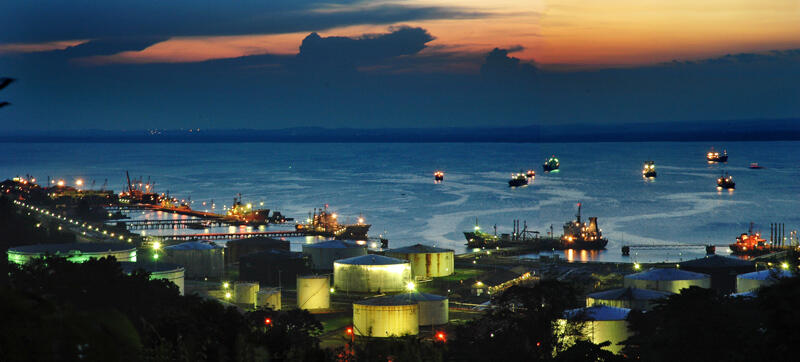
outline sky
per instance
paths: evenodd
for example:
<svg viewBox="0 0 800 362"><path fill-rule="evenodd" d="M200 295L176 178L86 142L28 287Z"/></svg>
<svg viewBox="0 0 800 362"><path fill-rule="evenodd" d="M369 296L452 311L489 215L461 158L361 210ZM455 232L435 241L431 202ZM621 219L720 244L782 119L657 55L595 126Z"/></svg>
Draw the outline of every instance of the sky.
<svg viewBox="0 0 800 362"><path fill-rule="evenodd" d="M393 127L514 126L581 123L604 124L800 117L800 1L794 0L503 0L493 1L459 0L311 1L307 0L235 1L184 0L160 1L120 1L55 0L0 2L0 75L18 79L0 93L0 100L12 103L0 110L0 131L23 130L181 128Z"/></svg>

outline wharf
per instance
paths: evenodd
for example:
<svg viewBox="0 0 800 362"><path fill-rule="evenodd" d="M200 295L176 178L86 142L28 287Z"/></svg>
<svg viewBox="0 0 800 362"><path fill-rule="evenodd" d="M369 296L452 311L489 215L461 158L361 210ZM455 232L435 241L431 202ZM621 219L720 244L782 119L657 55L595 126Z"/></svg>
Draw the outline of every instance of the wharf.
<svg viewBox="0 0 800 362"><path fill-rule="evenodd" d="M226 222L221 220L185 219L182 219L180 220L140 220L120 221L116 222L117 227L123 227L129 230L144 229L175 229L190 228L201 229L209 227L216 227L230 225Z"/></svg>
<svg viewBox="0 0 800 362"><path fill-rule="evenodd" d="M283 231L251 232L225 233L201 233L195 234L173 235L161 237L165 240L213 240L236 239L262 236L271 237L296 237L309 235L309 234L301 231L289 230Z"/></svg>

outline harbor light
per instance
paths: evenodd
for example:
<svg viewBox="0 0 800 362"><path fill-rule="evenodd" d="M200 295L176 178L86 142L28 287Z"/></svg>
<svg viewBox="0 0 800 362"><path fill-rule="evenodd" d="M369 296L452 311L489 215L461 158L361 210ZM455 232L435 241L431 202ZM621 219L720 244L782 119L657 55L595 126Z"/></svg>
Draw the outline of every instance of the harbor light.
<svg viewBox="0 0 800 362"><path fill-rule="evenodd" d="M335 292L335 288L331 287L330 289L330 293L334 293Z"/></svg>
<svg viewBox="0 0 800 362"><path fill-rule="evenodd" d="M414 282L408 282L406 286L406 289L409 291L414 291L416 290L416 286Z"/></svg>
<svg viewBox="0 0 800 362"><path fill-rule="evenodd" d="M223 282L222 286L223 286L224 289L228 289L230 285L229 282Z"/></svg>
<svg viewBox="0 0 800 362"><path fill-rule="evenodd" d="M787 262L783 262L781 265L781 268L785 270L787 270L789 268L789 264Z"/></svg>
<svg viewBox="0 0 800 362"><path fill-rule="evenodd" d="M158 260L159 256L158 252L157 254L156 252L153 256L154 260Z"/></svg>
<svg viewBox="0 0 800 362"><path fill-rule="evenodd" d="M83 184L83 180L81 179L77 179L76 182L76 186L82 186Z"/></svg>
<svg viewBox="0 0 800 362"><path fill-rule="evenodd" d="M225 299L230 299L232 295L231 292L226 292L225 295Z"/></svg>
<svg viewBox="0 0 800 362"><path fill-rule="evenodd" d="M641 269L641 265L638 263L634 263L634 268L635 270L639 270Z"/></svg>
<svg viewBox="0 0 800 362"><path fill-rule="evenodd" d="M159 250L161 246L160 242L157 241L152 244L153 249L158 250Z"/></svg>
<svg viewBox="0 0 800 362"><path fill-rule="evenodd" d="M57 185L58 186L64 186L64 184L65 184L63 180L58 180Z"/></svg>

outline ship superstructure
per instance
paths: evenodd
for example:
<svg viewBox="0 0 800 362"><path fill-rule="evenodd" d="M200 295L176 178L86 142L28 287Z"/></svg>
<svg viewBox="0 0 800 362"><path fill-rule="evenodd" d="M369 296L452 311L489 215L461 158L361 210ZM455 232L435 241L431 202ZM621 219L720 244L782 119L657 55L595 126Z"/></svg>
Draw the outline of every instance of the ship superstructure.
<svg viewBox="0 0 800 362"><path fill-rule="evenodd" d="M323 208L315 209L304 224L296 224L296 229L305 231L310 234L331 237L338 239L355 240L367 240L368 236L367 234L371 225L364 222L364 218L360 216L355 224L345 224L339 223L339 218L337 213L328 210L327 203Z"/></svg>
<svg viewBox="0 0 800 362"><path fill-rule="evenodd" d="M597 217L589 217L589 223L582 222L581 217L581 203L578 203L578 211L576 215L576 220L565 223L563 228L564 232L561 242L564 249L604 249L608 241L602 237L602 232L597 223Z"/></svg>

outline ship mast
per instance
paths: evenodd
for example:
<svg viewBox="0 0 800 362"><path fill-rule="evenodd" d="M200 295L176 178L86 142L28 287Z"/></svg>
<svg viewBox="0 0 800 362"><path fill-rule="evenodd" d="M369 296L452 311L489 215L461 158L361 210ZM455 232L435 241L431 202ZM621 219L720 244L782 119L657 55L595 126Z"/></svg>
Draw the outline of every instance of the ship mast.
<svg viewBox="0 0 800 362"><path fill-rule="evenodd" d="M581 222L581 203L578 203L578 211L576 217L577 215L577 221L579 225Z"/></svg>

